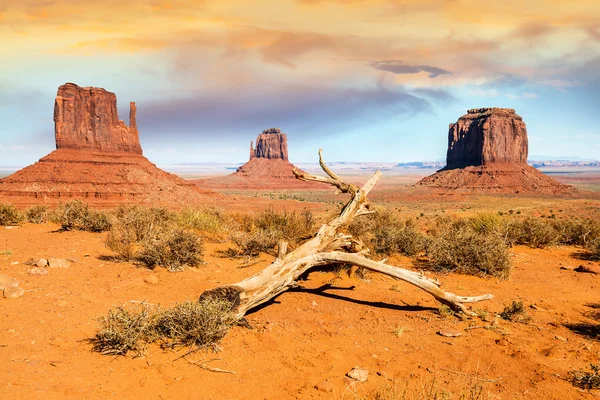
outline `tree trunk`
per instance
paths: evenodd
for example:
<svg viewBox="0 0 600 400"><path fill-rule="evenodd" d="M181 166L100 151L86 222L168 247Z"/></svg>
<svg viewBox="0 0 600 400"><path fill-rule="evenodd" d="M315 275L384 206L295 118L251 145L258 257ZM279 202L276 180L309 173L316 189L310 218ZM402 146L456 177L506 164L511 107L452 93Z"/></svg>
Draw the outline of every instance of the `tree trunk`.
<svg viewBox="0 0 600 400"><path fill-rule="evenodd" d="M442 290L439 283L418 273L371 260L364 256L369 250L361 250L362 243L341 232L341 228L345 226L358 216L371 213L367 196L382 174L378 171L360 188L342 181L323 161L321 150L319 150L319 159L321 167L329 177L320 177L294 171L297 178L302 180L323 182L337 187L339 193L349 193L352 197L337 217L321 226L314 238L307 241L292 252L287 253L287 242L279 243L277 259L262 271L236 284L222 286L202 293L200 299L211 297L223 298L231 302L233 311L238 318L243 318L247 311L271 299L293 286L298 278L313 267L325 265L342 264L350 264L382 273L404 281L418 287L455 310L471 315L464 304L494 298L491 294L473 297L462 297ZM359 252L350 253L348 249Z"/></svg>

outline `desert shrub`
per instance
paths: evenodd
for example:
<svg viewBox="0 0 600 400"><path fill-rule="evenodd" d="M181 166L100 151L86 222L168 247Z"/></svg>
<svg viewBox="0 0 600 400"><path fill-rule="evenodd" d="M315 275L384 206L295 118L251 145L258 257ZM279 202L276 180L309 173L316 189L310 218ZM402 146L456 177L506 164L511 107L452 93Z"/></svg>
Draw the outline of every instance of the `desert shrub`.
<svg viewBox="0 0 600 400"><path fill-rule="evenodd" d="M41 224L47 222L50 218L50 212L48 207L44 205L37 205L28 208L25 212L25 217L29 222L37 224Z"/></svg>
<svg viewBox="0 0 600 400"><path fill-rule="evenodd" d="M535 248L544 248L558 243L560 237L552 222L539 220L533 217L528 217L521 221L519 225L518 231L516 234L516 243L526 245Z"/></svg>
<svg viewBox="0 0 600 400"><path fill-rule="evenodd" d="M553 227L558 233L559 237L559 241L561 244L581 246L586 246L590 243L600 238L600 221L597 221L589 219L565 219L563 220L557 220L553 222Z"/></svg>
<svg viewBox="0 0 600 400"><path fill-rule="evenodd" d="M348 228L350 233L355 237L361 240L377 253L388 255L396 253L400 253L409 256L413 256L425 250L426 238L419 230L413 219L404 220L400 219L397 214L390 210L385 209L381 209L368 216L356 219L352 221Z"/></svg>
<svg viewBox="0 0 600 400"><path fill-rule="evenodd" d="M176 220L176 215L165 208L155 207L125 206L120 206L114 212L115 217L105 243L106 247L113 251L117 258L128 261L132 261L136 259L144 241L154 240L159 236L170 230L174 227Z"/></svg>
<svg viewBox="0 0 600 400"><path fill-rule="evenodd" d="M224 252L226 256L232 257L253 256L257 256L262 252L268 252L273 250L282 239L282 234L279 232L261 229L250 233L244 232L236 232L230 236L230 240L234 243L235 248L231 248Z"/></svg>
<svg viewBox="0 0 600 400"><path fill-rule="evenodd" d="M95 232L100 232L109 230L111 226L111 221L109 216L105 212L99 211L91 210L88 205L80 200L72 200L70 202L60 205L54 213L54 217L63 230L77 230Z"/></svg>
<svg viewBox="0 0 600 400"><path fill-rule="evenodd" d="M202 209L194 208L185 208L178 215L178 223L180 227L188 229L193 229L201 232L202 234L211 236L215 238L222 238L228 231L228 219L223 212L215 208L206 208Z"/></svg>
<svg viewBox="0 0 600 400"><path fill-rule="evenodd" d="M511 265L507 244L499 235L482 233L475 230L469 221L465 220L452 221L447 218L438 219L435 227L431 230L432 236L429 240L426 247L427 258L438 268L447 269L462 273L474 275L490 275L504 279L509 276Z"/></svg>
<svg viewBox="0 0 600 400"><path fill-rule="evenodd" d="M92 346L92 350L100 353L104 355L125 355L129 352L133 352L134 356L144 356L147 345L158 338L155 327L156 325L157 313L146 303L136 304L136 306L133 310L129 310L122 307L118 307L110 309L107 316L99 318L100 328L94 337L90 339Z"/></svg>
<svg viewBox="0 0 600 400"><path fill-rule="evenodd" d="M197 266L202 262L202 258L204 247L203 238L195 233L181 229L177 229L167 232L163 232L157 236L143 241L139 253L136 257L137 260L144 264L149 268L153 269L157 266L161 266L166 268L172 272L182 270L184 266Z"/></svg>
<svg viewBox="0 0 600 400"><path fill-rule="evenodd" d="M596 238L596 239L587 243L586 248L588 250L590 258L596 260L600 260L600 238Z"/></svg>
<svg viewBox="0 0 600 400"><path fill-rule="evenodd" d="M236 323L236 319L230 311L232 303L214 298L208 298L195 302L183 302L170 309L162 311L157 319L156 330L159 336L166 339L166 347L172 347L185 346L203 348L210 347L215 350L217 344L228 332L231 327Z"/></svg>
<svg viewBox="0 0 600 400"><path fill-rule="evenodd" d="M280 212L271 207L261 212L252 220L252 224L256 229L267 231L280 233L282 238L288 241L294 242L301 239L314 235L314 217L311 211L306 209L299 213L295 211L290 212L286 211ZM253 229L248 230L252 231Z"/></svg>
<svg viewBox="0 0 600 400"><path fill-rule="evenodd" d="M595 364L590 364L590 371L574 370L569 372L569 380L573 385L582 389L600 389L600 363Z"/></svg>
<svg viewBox="0 0 600 400"><path fill-rule="evenodd" d="M163 207L124 206L117 207L114 213L116 219L115 223L128 231L135 236L135 240L138 242L142 241L148 237L154 237L157 233L172 227L176 221L177 215L169 210Z"/></svg>
<svg viewBox="0 0 600 400"><path fill-rule="evenodd" d="M148 345L159 340L163 340L163 347L170 347L187 346L193 349L206 348L218 350L217 344L237 321L231 312L231 303L215 298L207 298L197 302L186 302L178 304L170 309L161 309L157 307L152 307L145 302L138 304L131 310L121 307L110 309L107 316L99 318L100 326L94 337L88 340L92 345L92 350L105 355L127 355L130 351L135 356L140 356L145 354Z"/></svg>
<svg viewBox="0 0 600 400"><path fill-rule="evenodd" d="M7 225L18 225L23 221L24 217L23 215L14 205L6 203L0 203L0 225L4 226Z"/></svg>
<svg viewBox="0 0 600 400"><path fill-rule="evenodd" d="M517 300L513 300L512 303L505 307L500 314L501 318L512 322L516 322L527 323L531 321L531 317L527 313L525 310L525 307L522 301Z"/></svg>

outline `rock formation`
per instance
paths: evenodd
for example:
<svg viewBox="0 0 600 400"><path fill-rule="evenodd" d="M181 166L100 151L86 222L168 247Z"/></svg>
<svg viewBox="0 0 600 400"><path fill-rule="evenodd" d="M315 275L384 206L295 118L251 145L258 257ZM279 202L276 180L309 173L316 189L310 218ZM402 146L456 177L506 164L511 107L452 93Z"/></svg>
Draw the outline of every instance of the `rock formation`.
<svg viewBox="0 0 600 400"><path fill-rule="evenodd" d="M450 125L448 137L447 165L448 169L492 164L496 163L527 164L528 146L526 127L521 117L517 115L513 109L499 108L481 108L479 109L471 109L455 123Z"/></svg>
<svg viewBox="0 0 600 400"><path fill-rule="evenodd" d="M136 120L136 107L134 102L130 103L130 127L126 126L123 121L118 119L116 95L101 88L89 87L80 87L72 83L68 83L59 87L54 107L55 136L57 149L62 148L83 148L104 151L132 152L138 154L142 154Z"/></svg>
<svg viewBox="0 0 600 400"><path fill-rule="evenodd" d="M250 141L250 150L249 161L238 168L234 174L225 177L206 179L194 181L203 187L216 188L271 188L278 189L299 188L313 188L320 185L313 182L303 182L298 180L292 172L295 166L288 161L288 153L287 136L278 128L269 128L260 133L256 140L256 148Z"/></svg>
<svg viewBox="0 0 600 400"><path fill-rule="evenodd" d="M100 88L77 86L71 82L59 87L54 108L55 136L57 149L35 163L0 180L0 197L16 204L56 203L67 201L72 198L81 198L90 203L108 205L127 202L161 204L184 203L197 203L208 199L195 185L158 168L143 156L137 127L135 103L130 103L129 128L118 118L115 94Z"/></svg>
<svg viewBox="0 0 600 400"><path fill-rule="evenodd" d="M256 158L277 159L288 161L288 157L287 136L281 132L280 128L270 128L265 130L257 137L256 144L256 149L254 149L251 141L250 148L250 159Z"/></svg>
<svg viewBox="0 0 600 400"><path fill-rule="evenodd" d="M448 192L482 192L548 194L563 193L572 193L576 190L569 186L561 184L527 164L528 150L528 143L526 127L522 119L513 109L499 108L481 108L470 110L455 123L449 125L447 159L447 164L445 168L417 183L417 186L437 189Z"/></svg>

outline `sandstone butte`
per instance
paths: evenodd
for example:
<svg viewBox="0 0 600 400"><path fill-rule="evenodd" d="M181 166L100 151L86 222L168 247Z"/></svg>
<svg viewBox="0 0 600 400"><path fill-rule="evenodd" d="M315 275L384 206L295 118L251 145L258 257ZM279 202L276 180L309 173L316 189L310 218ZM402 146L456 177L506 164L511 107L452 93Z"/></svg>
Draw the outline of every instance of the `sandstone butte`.
<svg viewBox="0 0 600 400"><path fill-rule="evenodd" d="M479 108L468 110L467 114L459 118L457 122L449 126L446 167L432 175L424 178L415 185L418 187L429 188L448 193L518 193L541 194L572 194L576 192L575 188L560 183L527 164L528 150L528 140L526 127L521 117L513 109L501 108Z"/></svg>
<svg viewBox="0 0 600 400"><path fill-rule="evenodd" d="M255 146L250 141L249 161L242 165L230 176L193 181L203 187L213 188L276 189L293 189L320 188L322 184L311 182L304 182L296 179L292 171L296 167L288 161L288 150L287 135L281 132L280 128L268 128L258 135Z"/></svg>
<svg viewBox="0 0 600 400"><path fill-rule="evenodd" d="M129 127L118 117L116 95L102 88L82 87L72 83L67 83L59 87L54 106L54 114L56 149L32 165L24 168L7 177L0 180L0 199L21 205L63 202L78 198L93 204L110 205L121 203L180 204L199 203L214 195L210 192L203 192L191 183L158 168L143 156L137 127L135 102L130 103Z"/></svg>

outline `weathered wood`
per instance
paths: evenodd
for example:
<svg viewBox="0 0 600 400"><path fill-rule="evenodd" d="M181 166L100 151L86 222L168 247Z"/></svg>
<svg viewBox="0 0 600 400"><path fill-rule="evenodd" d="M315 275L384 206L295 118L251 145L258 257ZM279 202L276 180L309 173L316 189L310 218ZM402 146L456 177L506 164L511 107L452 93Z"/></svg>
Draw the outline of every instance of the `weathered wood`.
<svg viewBox="0 0 600 400"><path fill-rule="evenodd" d="M203 293L200 298L215 296L229 300L232 304L232 311L241 319L247 311L271 299L293 286L298 278L313 267L343 263L370 269L399 279L418 287L430 294L439 301L458 311L471 314L463 304L492 299L492 295L465 297L442 291L439 283L418 273L368 259L364 255L367 251L361 250L362 244L340 230L357 216L371 213L367 196L382 175L378 170L361 188L343 181L323 162L321 149L319 152L319 160L321 166L329 178L315 176L294 170L296 177L301 180L327 183L334 186L342 193L348 193L352 196L339 215L320 227L315 236L291 252L287 254L287 242L280 243L277 258L271 265L258 273L236 284L222 286ZM349 248L359 253L347 253Z"/></svg>

